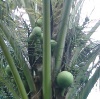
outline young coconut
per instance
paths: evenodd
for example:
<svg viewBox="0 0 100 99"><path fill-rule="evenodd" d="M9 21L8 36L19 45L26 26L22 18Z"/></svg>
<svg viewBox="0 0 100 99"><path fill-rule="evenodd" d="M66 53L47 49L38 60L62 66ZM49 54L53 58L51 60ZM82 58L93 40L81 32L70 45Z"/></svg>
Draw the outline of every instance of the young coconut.
<svg viewBox="0 0 100 99"><path fill-rule="evenodd" d="M40 39L43 43L43 33L41 33L41 35Z"/></svg>
<svg viewBox="0 0 100 99"><path fill-rule="evenodd" d="M41 32L42 32L41 28L37 26L36 28L35 26L32 32L29 37L29 42L32 42L35 37L40 37L41 36Z"/></svg>
<svg viewBox="0 0 100 99"><path fill-rule="evenodd" d="M11 70L8 64L5 69L6 73L10 76L12 75Z"/></svg>
<svg viewBox="0 0 100 99"><path fill-rule="evenodd" d="M42 17L38 19L36 23L38 25L36 26L42 27L43 19Z"/></svg>
<svg viewBox="0 0 100 99"><path fill-rule="evenodd" d="M51 42L51 49L53 50L57 44L58 43L54 40L49 41Z"/></svg>
<svg viewBox="0 0 100 99"><path fill-rule="evenodd" d="M70 86L72 85L70 84L72 84L74 79L72 74L70 72L66 71L63 71L59 73L57 77L57 83L60 88L66 88Z"/></svg>

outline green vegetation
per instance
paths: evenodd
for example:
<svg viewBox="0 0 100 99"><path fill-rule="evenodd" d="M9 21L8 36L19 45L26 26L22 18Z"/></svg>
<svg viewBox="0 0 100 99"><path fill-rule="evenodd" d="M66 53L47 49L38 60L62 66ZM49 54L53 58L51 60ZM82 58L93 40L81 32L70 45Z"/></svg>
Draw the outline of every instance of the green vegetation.
<svg viewBox="0 0 100 99"><path fill-rule="evenodd" d="M94 24L90 27L91 24L94 20L87 16L83 18L80 25L80 19L84 16L81 16L82 7L84 6L84 0L42 0L44 1L38 0L1 0L0 3L0 98L5 99L86 99L94 85L100 76L100 67L99 69L100 61L99 55L100 53L100 42L91 40L91 36L97 29L100 25L100 19ZM91 78L90 77L93 70L96 70ZM91 30L86 31L88 26ZM14 13L18 10L18 15ZM24 15L28 17L27 20ZM90 67L91 64L91 69Z"/></svg>

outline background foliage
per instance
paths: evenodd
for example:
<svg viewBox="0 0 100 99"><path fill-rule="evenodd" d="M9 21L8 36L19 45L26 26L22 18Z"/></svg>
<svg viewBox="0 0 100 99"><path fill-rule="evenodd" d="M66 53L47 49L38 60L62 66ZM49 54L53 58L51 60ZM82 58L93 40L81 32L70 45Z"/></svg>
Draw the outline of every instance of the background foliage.
<svg viewBox="0 0 100 99"><path fill-rule="evenodd" d="M51 33L51 40L55 40L58 44L54 47L53 48L51 44L51 59L48 58L47 60L51 60L50 65L51 63L51 70L47 73L51 72L51 81L52 99L86 99L91 90L96 82L100 76L100 61L99 57L100 53L100 43L99 41L95 41L95 42L90 39L91 35L96 31L100 24L100 20L97 20L96 24L88 31L86 31L87 28L90 23L91 25L91 21L88 16L85 17L82 23L83 24L80 24L81 12L84 2L84 0L53 0L49 1L50 5L49 4L50 7L47 13L51 14L50 15L48 19L47 17L47 20L50 26L48 26L50 30L51 31L47 30ZM47 35L44 32L44 25L45 20L43 15L44 11L43 9L44 3L40 0L0 0L0 37L2 37L4 41L16 67L23 83L28 97L30 99L43 99L43 95L42 76L43 70L42 72L43 64L43 40L45 36L41 35L41 37L37 36L30 41L29 37L33 30L38 24L37 23L38 19L43 18L42 26L40 26L43 34ZM1 99L17 99L22 96L21 95L17 86L16 85L16 80L15 80L13 75L8 75L6 71L6 67L8 66L8 63L6 59L2 49L0 47L0 93ZM74 83L63 91L60 89L56 82L56 77L59 72L63 71L66 70L72 73L74 77ZM95 72L91 78L90 77L91 74L94 69L96 69ZM95 62L96 59L96 64ZM47 80L46 78L45 81Z"/></svg>

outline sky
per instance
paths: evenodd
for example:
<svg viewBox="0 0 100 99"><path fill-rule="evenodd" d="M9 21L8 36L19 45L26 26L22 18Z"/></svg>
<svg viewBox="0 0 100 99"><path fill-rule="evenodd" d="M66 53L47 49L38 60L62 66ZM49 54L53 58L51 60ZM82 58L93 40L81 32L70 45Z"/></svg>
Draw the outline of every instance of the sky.
<svg viewBox="0 0 100 99"><path fill-rule="evenodd" d="M81 20L83 20L87 15L91 21L92 24L90 25L94 25L97 21L98 20L100 20L100 0L85 0L82 12L82 15ZM99 79L92 90L91 91L91 92L87 98L88 99L100 99L100 77ZM93 40L99 40L100 42L100 25L99 27L91 37Z"/></svg>
<svg viewBox="0 0 100 99"><path fill-rule="evenodd" d="M88 28L94 25L98 20L100 20L100 0L85 0L84 5L83 5L82 15L81 15L81 21L83 21L87 15L88 16L91 22L90 24L91 24L91 26L89 26ZM98 35L100 35L100 27L96 30L96 32L90 37L97 40L100 40L100 37ZM92 23L92 24L91 23Z"/></svg>

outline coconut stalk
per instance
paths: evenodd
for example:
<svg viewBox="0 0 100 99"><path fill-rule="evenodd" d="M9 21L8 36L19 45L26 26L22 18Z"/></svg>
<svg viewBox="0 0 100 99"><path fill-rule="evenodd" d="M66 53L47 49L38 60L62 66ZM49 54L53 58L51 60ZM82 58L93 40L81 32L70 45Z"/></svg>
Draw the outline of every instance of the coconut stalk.
<svg viewBox="0 0 100 99"><path fill-rule="evenodd" d="M68 23L69 15L71 7L71 4L73 0L65 0L64 3L63 7L65 7L63 9L62 16L61 20L60 29L58 33L57 43L57 47L55 57L56 57L55 60L55 65L56 71L58 71L61 65L63 53L64 49L66 36L68 27L67 28Z"/></svg>
<svg viewBox="0 0 100 99"><path fill-rule="evenodd" d="M28 99L28 97L25 89L19 74L13 60L10 54L10 52L9 52L7 47L1 35L0 36L0 45L6 58L9 65L12 73L13 75L19 90L20 94L22 98L23 99Z"/></svg>
<svg viewBox="0 0 100 99"><path fill-rule="evenodd" d="M19 47L19 46L15 38L12 36L10 31L4 23L0 21L0 27L7 38L9 42L14 50L15 53L17 57L17 59L21 60L19 62L21 68L22 66L24 74L27 80L30 90L30 91L35 93L36 91L35 85L31 74L29 69L23 56L20 48Z"/></svg>
<svg viewBox="0 0 100 99"><path fill-rule="evenodd" d="M44 32L43 37L43 99L51 99L51 51L50 36L51 35L50 32L51 34L50 28L51 30L50 25L50 0L43 0L43 34Z"/></svg>

